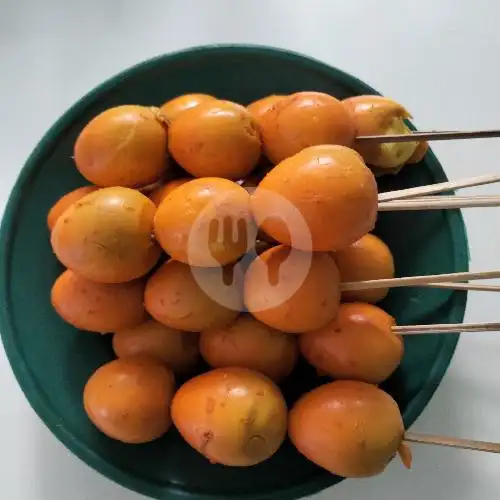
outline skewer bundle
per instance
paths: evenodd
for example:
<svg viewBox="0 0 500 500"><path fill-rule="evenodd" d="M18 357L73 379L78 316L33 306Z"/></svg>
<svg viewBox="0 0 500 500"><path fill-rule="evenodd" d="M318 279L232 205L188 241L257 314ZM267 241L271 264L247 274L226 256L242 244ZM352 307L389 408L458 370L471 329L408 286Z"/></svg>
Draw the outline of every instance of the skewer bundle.
<svg viewBox="0 0 500 500"><path fill-rule="evenodd" d="M406 442L421 442L499 451L489 444L405 433L397 404L375 385L387 379L399 365L404 353L402 335L495 331L499 324L439 325L396 325L394 319L376 305L393 287L412 286L497 292L500 287L468 284L468 280L500 277L498 271L395 278L394 259L387 245L372 233L379 212L499 206L500 196L443 196L458 189L500 181L500 176L486 176L378 194L375 175L395 174L407 164L418 163L427 152L427 140L500 136L499 131L411 133L405 122L410 115L399 103L377 96L361 96L341 101L320 92L301 92L288 96L271 96L246 107L201 94L182 96L158 108L124 106L105 111L86 126L75 143L76 168L94 185L67 195L52 208L48 221L54 253L68 269L53 285L52 304L63 319L80 329L115 334L113 345L119 359L98 370L89 381L84 394L85 408L92 422L108 436L129 443L147 442L164 434L172 424L167 408L172 407L172 421L186 441L212 461L235 466L252 465L268 458L278 449L286 434L286 406L276 385L293 371L299 352L320 372L338 380L304 395L290 410L288 434L300 453L333 473L355 478L381 473L392 456L398 452L406 466L412 461ZM152 405L148 394L136 393L141 406L119 394L120 411L109 406L123 370L129 378L151 376L146 384L162 405ZM186 373L194 367L199 350L213 370L193 378L175 393L172 371ZM183 171L174 179L165 159L171 154ZM390 445L373 455L370 450L381 433ZM125 409L133 416L123 428L114 417ZM343 434L339 430L356 415L356 424ZM257 175L264 157L273 164ZM147 430L140 425L149 418L157 425ZM160 369L145 358L169 368ZM258 438L242 442L242 435ZM367 432L360 442L360 429Z"/></svg>

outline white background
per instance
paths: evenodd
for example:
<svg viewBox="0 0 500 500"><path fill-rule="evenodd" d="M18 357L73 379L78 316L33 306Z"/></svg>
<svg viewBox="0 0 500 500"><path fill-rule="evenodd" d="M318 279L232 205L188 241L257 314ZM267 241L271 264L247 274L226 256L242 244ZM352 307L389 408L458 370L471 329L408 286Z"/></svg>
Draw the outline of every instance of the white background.
<svg viewBox="0 0 500 500"><path fill-rule="evenodd" d="M218 42L244 42L274 45L304 52L354 74L409 107L419 128L464 129L500 127L500 4L498 0L465 2L454 0L362 0L250 0L182 0L134 1L88 0L71 3L66 0L0 0L0 203L2 208L21 166L43 133L66 108L95 85L124 68L152 56L193 45ZM0 354L0 497L10 500L136 500L141 498L98 475L64 449L36 417L18 387L2 350ZM500 456L422 446L414 446L414 470L406 473L399 464L393 464L383 476L364 481L348 481L320 496L340 500L369 500L438 498L460 500L497 498L500 490ZM500 339L494 334L472 334L462 339L449 372L430 405L415 425L414 430L500 441ZM500 140L441 143L434 148L451 179L500 171ZM500 238L498 209L467 209L466 214L472 257L471 269L488 270L500 267ZM500 310L493 295L477 292L470 296L467 319L473 321L500 321ZM481 191L495 192L495 186Z"/></svg>

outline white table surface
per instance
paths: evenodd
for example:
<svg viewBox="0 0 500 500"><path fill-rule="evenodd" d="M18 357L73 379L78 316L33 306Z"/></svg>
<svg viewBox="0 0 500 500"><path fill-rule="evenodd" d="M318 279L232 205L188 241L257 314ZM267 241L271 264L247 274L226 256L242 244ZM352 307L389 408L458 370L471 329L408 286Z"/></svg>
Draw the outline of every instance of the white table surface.
<svg viewBox="0 0 500 500"><path fill-rule="evenodd" d="M500 3L496 0L459 1L455 0L422 0L404 3L400 0L252 0L180 0L136 1L88 0L73 3L66 0L0 0L0 203L2 208L21 166L41 136L68 106L99 82L134 63L158 54L194 45L219 42L244 42L274 45L300 51L352 73L412 109L419 128L455 129L500 127ZM52 436L28 405L13 376L3 350L0 354L0 496L8 500L132 500L141 498L96 473L72 455ZM399 464L392 464L384 475L370 480L346 482L317 496L322 499L359 500L437 498L459 500L498 498L500 487L500 456L424 446L414 446L414 470L406 473ZM430 405L415 425L414 430L489 440L500 440L500 339L494 333L463 336L449 371ZM500 171L500 140L478 141L441 143L434 148L451 179ZM465 213L472 256L471 269L484 270L499 268L500 231L498 209L470 209ZM477 292L470 295L467 317L470 321L499 321L500 311L493 295ZM494 187L477 190L494 193Z"/></svg>

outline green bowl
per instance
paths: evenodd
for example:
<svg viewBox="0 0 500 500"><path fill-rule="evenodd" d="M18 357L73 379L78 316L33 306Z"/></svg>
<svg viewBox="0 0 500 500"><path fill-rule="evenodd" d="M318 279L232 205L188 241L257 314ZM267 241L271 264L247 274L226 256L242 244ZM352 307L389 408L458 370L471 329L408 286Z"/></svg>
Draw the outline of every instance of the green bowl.
<svg viewBox="0 0 500 500"><path fill-rule="evenodd" d="M2 268L0 285L1 335L12 368L31 405L54 434L74 453L96 470L126 487L154 498L200 500L229 498L250 499L290 499L312 494L342 480L317 467L298 454L288 441L268 462L249 468L230 468L212 465L183 442L175 430L159 441L145 445L127 445L112 441L96 430L86 417L82 404L82 392L85 382L95 369L113 357L109 339L78 331L64 323L53 310L50 303L50 289L61 268L51 250L46 222L47 211L59 196L85 183L74 167L72 153L74 141L86 122L105 108L126 103L157 105L181 93L204 92L245 104L269 94L284 94L302 90L323 91L341 98L358 94L375 93L373 89L351 76L317 61L291 52L258 46L210 46L192 49L159 57L133 67L105 82L80 100L46 134L27 161L13 190L2 222L0 260ZM456 272L468 270L468 250L464 225L459 211L382 213L376 231L392 247L399 276ZM406 353L402 365L385 386L401 406L406 426L412 424L428 403L450 363L458 338L454 335L428 335L405 340ZM398 324L462 322L467 294L439 289L401 289L392 290L382 306L397 318ZM404 168L398 175L379 179L381 190L422 185L447 180L436 158L430 152L420 164ZM290 403L301 393L323 382L309 367L301 364L282 389Z"/></svg>

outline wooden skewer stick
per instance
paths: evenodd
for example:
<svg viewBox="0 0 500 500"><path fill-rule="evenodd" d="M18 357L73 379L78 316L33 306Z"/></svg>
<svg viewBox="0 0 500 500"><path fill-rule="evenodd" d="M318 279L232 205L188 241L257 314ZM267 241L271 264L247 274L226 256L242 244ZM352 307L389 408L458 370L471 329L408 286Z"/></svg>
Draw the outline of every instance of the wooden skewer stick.
<svg viewBox="0 0 500 500"><path fill-rule="evenodd" d="M461 323L456 324L435 324L413 325L404 325L391 327L393 332L402 335L441 334L471 332L495 332L500 331L500 323Z"/></svg>
<svg viewBox="0 0 500 500"><path fill-rule="evenodd" d="M438 288L456 290L476 291L495 292L500 292L500 286L494 285L480 285L468 283L461 283L445 282L443 283L427 283L419 285L419 286L427 288Z"/></svg>
<svg viewBox="0 0 500 500"><path fill-rule="evenodd" d="M456 281L461 282L471 280L500 278L500 271L489 271L485 272L465 272L407 277L383 279L341 283L341 291L352 291L385 288L416 286L420 286L431 283L455 282Z"/></svg>
<svg viewBox="0 0 500 500"><path fill-rule="evenodd" d="M406 134L360 136L355 141L366 143L392 143L422 141L432 141L436 140L441 141L446 140L469 139L494 138L500 138L500 130L483 130L479 131L419 131Z"/></svg>
<svg viewBox="0 0 500 500"><path fill-rule="evenodd" d="M408 443L417 443L435 445L470 450L483 451L493 453L500 453L500 443L499 443L457 438L445 436L432 435L409 432L405 433L404 441Z"/></svg>
<svg viewBox="0 0 500 500"><path fill-rule="evenodd" d="M455 181L449 181L417 187L380 193L378 197L378 201L381 202L411 198L419 196L442 193L464 188L490 184L500 182L500 175L485 175L481 176L473 177Z"/></svg>
<svg viewBox="0 0 500 500"><path fill-rule="evenodd" d="M427 201L433 202L454 201L484 200L496 200L500 199L500 195L472 195L468 196L452 195L429 195L425 196L420 196L402 200L397 200L385 201L381 203L387 204L400 203L404 202L409 203L419 203Z"/></svg>
<svg viewBox="0 0 500 500"><path fill-rule="evenodd" d="M480 197L476 198L472 197L465 199L453 199L456 197L448 196L441 200L433 200L429 201L422 199L419 201L410 200L392 201L379 203L378 208L378 212L395 211L407 211L430 210L437 210L456 209L467 208L490 207L496 207L500 206L500 196L492 197L487 199Z"/></svg>

